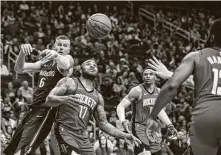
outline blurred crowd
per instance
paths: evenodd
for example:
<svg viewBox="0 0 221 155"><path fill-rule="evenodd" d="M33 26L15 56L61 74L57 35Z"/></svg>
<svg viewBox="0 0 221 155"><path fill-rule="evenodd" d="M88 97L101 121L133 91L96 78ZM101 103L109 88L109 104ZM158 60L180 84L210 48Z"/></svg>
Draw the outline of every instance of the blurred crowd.
<svg viewBox="0 0 221 155"><path fill-rule="evenodd" d="M71 40L71 54L74 59L74 76L78 76L79 65L83 57L93 58L97 61L100 73L97 79L97 88L105 98L105 108L108 117L108 121L121 130L123 129L116 114L116 106L129 91L133 87L141 83L142 81L141 73L151 57L155 56L165 64L170 70L174 70L180 62L184 55L191 51L204 47L204 44L199 42L199 38L206 39L208 26L216 16L211 14L188 12L188 14L173 10L155 10L158 21L155 26L151 22L147 22L142 18L133 14L123 5L85 5L87 2L74 2L70 1L62 2L55 2L19 1L11 2L3 1L1 9L2 16L1 23L1 70L2 68L1 76L9 76L15 74L10 72L5 65L9 52L19 53L19 45L22 43L30 43L33 47L40 51L46 48L52 48L55 37L62 34L67 35ZM33 89L28 82L24 80L19 82L12 78L2 87L1 94L2 121L1 132L1 140L2 144L7 144L24 114L28 109L32 101ZM181 138L172 141L167 139L165 134L163 134L162 148L169 145L172 151L181 149L184 150L187 148L190 119L191 104L193 100L193 90L182 87L174 100L166 106L166 110L174 125L179 132ZM133 146L126 144L124 140L120 140L100 132L89 126L88 131L88 135L95 148L97 155L116 154L116 155L133 154ZM112 31L106 39L102 40L95 40L85 35L86 31L86 21L89 16L96 12L101 12L109 16L112 21ZM198 39L186 40L175 35L162 28L161 23L165 19L189 31L193 31L198 35ZM38 52L33 52L31 55L26 57L26 61L35 62L38 58ZM165 82L163 79L157 79L157 86L161 87ZM127 109L126 117L129 121L131 117L131 109ZM171 154L167 152L165 147L165 154ZM95 138L94 133L97 133ZM178 155L175 151L174 154Z"/></svg>

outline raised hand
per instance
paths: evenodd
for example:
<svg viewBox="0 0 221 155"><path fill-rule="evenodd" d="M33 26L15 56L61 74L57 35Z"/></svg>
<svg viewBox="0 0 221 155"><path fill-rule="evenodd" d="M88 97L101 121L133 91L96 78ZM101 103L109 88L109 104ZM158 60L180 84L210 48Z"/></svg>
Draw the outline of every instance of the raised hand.
<svg viewBox="0 0 221 155"><path fill-rule="evenodd" d="M153 57L153 59L149 59L150 63L149 61L148 66L149 66L153 69L155 74L160 77L164 79L167 79L171 77L173 73L169 71L163 63L157 59L155 58L157 57Z"/></svg>
<svg viewBox="0 0 221 155"><path fill-rule="evenodd" d="M20 46L20 50L23 54L28 55L30 55L33 51L33 49L31 45L29 44L23 44Z"/></svg>

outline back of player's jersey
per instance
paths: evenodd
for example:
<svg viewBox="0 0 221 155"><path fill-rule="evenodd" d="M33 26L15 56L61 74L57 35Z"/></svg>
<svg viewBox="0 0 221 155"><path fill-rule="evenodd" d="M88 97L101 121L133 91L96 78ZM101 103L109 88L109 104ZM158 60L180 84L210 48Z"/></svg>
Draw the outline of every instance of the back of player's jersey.
<svg viewBox="0 0 221 155"><path fill-rule="evenodd" d="M60 79L63 78L63 75L59 72L57 68L57 64L52 61L50 61L44 65L39 73L38 85L35 91L34 96L33 102L33 106L37 106L45 103L46 98L50 92L55 86Z"/></svg>
<svg viewBox="0 0 221 155"><path fill-rule="evenodd" d="M88 92L84 87L80 81L79 79L74 78L74 82L75 81L77 85L77 89L74 94L80 98L81 103L78 103L74 102L70 104L63 104L60 106L59 107L57 118L57 122L62 126L70 131L75 130L84 130L87 126L88 123L92 116L97 105L99 101L98 98L98 94L97 90L93 89L95 90Z"/></svg>
<svg viewBox="0 0 221 155"><path fill-rule="evenodd" d="M199 62L195 67L194 73L195 91L195 106L199 105L201 103L209 101L216 101L221 104L221 49L215 48L206 48L202 50L201 50L199 54Z"/></svg>
<svg viewBox="0 0 221 155"><path fill-rule="evenodd" d="M143 84L139 85L139 86L142 90L142 99L139 101L132 104L133 116L132 121L136 123L140 123L146 125L147 120L149 116L150 112L152 108L155 104L155 102L159 92L159 89L156 87L155 87L153 92L148 92L145 88Z"/></svg>

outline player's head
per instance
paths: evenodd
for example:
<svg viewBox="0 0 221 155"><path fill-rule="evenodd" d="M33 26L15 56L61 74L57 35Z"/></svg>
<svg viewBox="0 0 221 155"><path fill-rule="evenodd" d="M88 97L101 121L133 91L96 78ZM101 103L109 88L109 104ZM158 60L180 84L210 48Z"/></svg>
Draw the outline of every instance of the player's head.
<svg viewBox="0 0 221 155"><path fill-rule="evenodd" d="M53 49L59 53L59 54L63 55L67 55L70 51L70 40L67 36L63 35L61 35L57 37L55 41L55 43L53 47Z"/></svg>
<svg viewBox="0 0 221 155"><path fill-rule="evenodd" d="M90 59L89 59L85 61L81 64L81 71L80 69L81 74L84 78L95 79L97 77L98 73L98 67L96 62L94 61L96 60Z"/></svg>
<svg viewBox="0 0 221 155"><path fill-rule="evenodd" d="M207 47L213 46L217 46L221 47L221 19L217 19L219 20L215 20L210 28L209 33L209 35L207 41L205 45Z"/></svg>
<svg viewBox="0 0 221 155"><path fill-rule="evenodd" d="M147 84L155 84L156 77L154 72L153 71L150 67L146 67L143 72L142 79L143 77L143 82Z"/></svg>

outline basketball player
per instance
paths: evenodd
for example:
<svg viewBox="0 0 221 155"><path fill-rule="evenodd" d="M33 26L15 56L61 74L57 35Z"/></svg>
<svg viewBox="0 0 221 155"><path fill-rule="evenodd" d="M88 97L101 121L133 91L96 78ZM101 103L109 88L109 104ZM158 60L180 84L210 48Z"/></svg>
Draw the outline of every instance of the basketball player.
<svg viewBox="0 0 221 155"><path fill-rule="evenodd" d="M216 155L221 137L221 19L214 21L214 22L210 29L210 33L205 48L196 52L192 52L186 55L180 65L176 70L173 75L163 87L160 92L157 98L156 103L151 113L152 119L147 120L149 123L153 122L159 112L167 103L171 101L176 94L179 87L192 73L194 77L195 98L194 105L192 112L192 122L190 132L190 137L192 150L194 155Z"/></svg>
<svg viewBox="0 0 221 155"><path fill-rule="evenodd" d="M132 116L133 114L132 123L132 133L140 139L142 143L140 147L139 148L135 148L135 153L138 154L144 151L144 150L150 153L154 154L160 153L161 149L160 144L156 145L157 144L151 145L150 142L149 135L146 134L146 130L148 125L147 120L157 97L160 90L160 89L156 87L155 83L155 79L156 79L155 75L150 67L148 67L144 69L143 74L143 79L144 83L132 88L129 93L129 94L124 97L124 98L117 107L117 114L125 130L130 132L128 129L128 121L125 121L125 108L129 106L130 105L132 105ZM171 130L175 130L170 120L164 110L162 110L158 116ZM154 152L151 150L155 150Z"/></svg>
<svg viewBox="0 0 221 155"><path fill-rule="evenodd" d="M33 103L29 112L28 111L23 119L21 125L17 129L11 141L7 147L3 152L7 155L14 155L16 152L24 151L28 154L32 154L46 137L50 131L56 112L56 109L41 107L45 102L45 100L52 88L56 85L59 80L65 76L69 76L72 72L72 67L73 61L72 57L68 54L70 51L70 41L68 37L62 35L57 37L54 46L54 50L49 50L47 49L43 51L41 55L45 55L41 60L34 63L26 63L25 60L26 55L30 55L33 50L30 44L25 44L21 45L21 49L16 61L15 66L15 71L18 73L39 72L38 86L34 94ZM44 128L44 131L41 129Z"/></svg>
<svg viewBox="0 0 221 155"><path fill-rule="evenodd" d="M58 141L60 147L61 155L69 155L77 153L83 155L96 155L86 133L88 121L92 118L93 114L94 115L101 130L102 130L112 136L120 138L125 138L129 140L133 140L135 142L140 143L139 139L130 134L122 132L113 126L108 122L106 118L106 114L104 110L104 101L102 96L94 87L94 81L98 74L98 69L97 65L95 61L90 59L82 63L81 68L81 74L80 78L72 78L66 77L61 79L56 86L50 93L46 100L45 106L54 107L58 107L58 114L56 119L55 130L56 137Z"/></svg>

